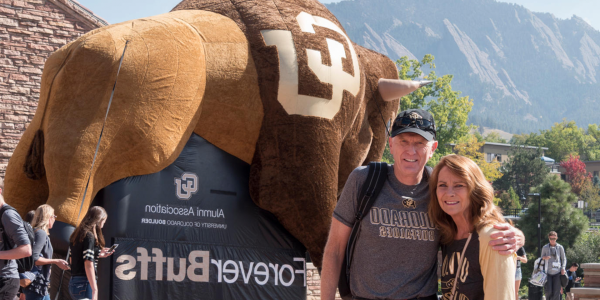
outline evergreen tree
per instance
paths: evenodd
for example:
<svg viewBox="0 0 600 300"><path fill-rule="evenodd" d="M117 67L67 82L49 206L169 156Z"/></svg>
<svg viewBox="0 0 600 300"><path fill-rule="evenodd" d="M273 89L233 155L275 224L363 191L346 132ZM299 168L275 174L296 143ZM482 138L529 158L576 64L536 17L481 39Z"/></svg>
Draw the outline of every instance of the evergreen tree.
<svg viewBox="0 0 600 300"><path fill-rule="evenodd" d="M504 191L500 193L499 197L500 199L499 207L503 210L512 209L518 209L520 210L522 208L519 197L513 188L514 187L509 187L508 191Z"/></svg>
<svg viewBox="0 0 600 300"><path fill-rule="evenodd" d="M588 220L581 210L573 207L573 205L577 200L577 196L571 192L571 188L569 184L563 181L557 175L549 174L545 179L542 184L535 188L534 192L540 193L542 210L541 230L542 236L542 246L548 243L546 238L549 231L556 231L560 239L560 244L567 249L573 246L581 234L587 230L588 224ZM522 230L526 238L526 246L527 252L533 253L537 256L539 254L538 245L538 214L539 208L537 198L533 196L528 206L528 210L521 217L518 223L518 227Z"/></svg>
<svg viewBox="0 0 600 300"><path fill-rule="evenodd" d="M545 164L541 159L542 154L541 149L529 149L522 146L513 146L511 150L509 161L500 167L500 172L504 175L493 183L496 190L508 190L512 187L517 194L519 199L524 199L529 193L530 188L538 185L542 183L549 171Z"/></svg>

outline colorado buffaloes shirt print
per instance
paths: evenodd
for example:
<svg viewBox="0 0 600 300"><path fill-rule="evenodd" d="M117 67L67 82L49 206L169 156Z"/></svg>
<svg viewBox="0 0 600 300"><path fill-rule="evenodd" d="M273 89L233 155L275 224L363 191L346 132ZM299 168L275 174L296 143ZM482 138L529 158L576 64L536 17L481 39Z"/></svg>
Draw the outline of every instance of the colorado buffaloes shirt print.
<svg viewBox="0 0 600 300"><path fill-rule="evenodd" d="M372 207L370 214L370 223L379 227L379 237L386 238L403 239L436 242L436 230L426 211L416 211L417 203L412 197L402 196L403 200L401 209L393 209L382 207Z"/></svg>

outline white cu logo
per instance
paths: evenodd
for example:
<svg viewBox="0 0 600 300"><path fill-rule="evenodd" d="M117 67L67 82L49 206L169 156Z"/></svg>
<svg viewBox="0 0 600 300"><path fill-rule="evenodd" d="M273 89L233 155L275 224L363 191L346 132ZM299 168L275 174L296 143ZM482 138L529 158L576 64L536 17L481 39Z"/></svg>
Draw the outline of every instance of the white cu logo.
<svg viewBox="0 0 600 300"><path fill-rule="evenodd" d="M332 39L326 39L332 66L322 65L321 52L316 50L307 49L308 66L322 82L331 84L333 88L332 100L298 94L298 65L297 54L291 32L284 30L265 30L261 31L267 46L277 46L280 66L280 72L278 100L289 115L295 114L300 115L321 117L331 119L338 113L342 103L344 89L356 97L360 89L360 73L358 59L351 41L335 23L321 17L314 16L302 11L296 18L302 31L310 33L315 33L313 26L320 26L335 31L344 37L348 45L351 54L354 76L343 71L342 58L346 58L344 45Z"/></svg>
<svg viewBox="0 0 600 300"><path fill-rule="evenodd" d="M181 200L189 200L192 196L194 194L198 191L198 176L193 173L188 173L186 172L182 174L181 178L175 178L176 196ZM182 180L184 182L182 185Z"/></svg>

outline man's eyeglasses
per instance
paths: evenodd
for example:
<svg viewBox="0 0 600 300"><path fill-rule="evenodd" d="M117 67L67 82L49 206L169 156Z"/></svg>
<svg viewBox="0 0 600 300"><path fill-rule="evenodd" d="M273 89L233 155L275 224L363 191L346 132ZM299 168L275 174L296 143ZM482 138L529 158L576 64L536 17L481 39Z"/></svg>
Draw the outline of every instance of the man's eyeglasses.
<svg viewBox="0 0 600 300"><path fill-rule="evenodd" d="M549 240L553 240L553 241L558 239L556 238L549 238Z"/></svg>

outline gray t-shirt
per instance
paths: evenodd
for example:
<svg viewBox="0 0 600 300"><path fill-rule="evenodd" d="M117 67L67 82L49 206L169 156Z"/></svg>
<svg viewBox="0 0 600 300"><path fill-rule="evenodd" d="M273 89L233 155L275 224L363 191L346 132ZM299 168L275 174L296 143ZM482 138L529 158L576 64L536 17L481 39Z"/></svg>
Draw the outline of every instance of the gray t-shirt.
<svg viewBox="0 0 600 300"><path fill-rule="evenodd" d="M18 246L30 244L29 239L26 232L21 218L16 211L10 209L5 211L3 215L0 217L9 240L9 244L14 245L13 249ZM17 267L15 260L0 260L0 278L19 278ZM0 251L11 250L4 247L3 235L0 228Z"/></svg>
<svg viewBox="0 0 600 300"><path fill-rule="evenodd" d="M418 185L408 186L401 183L395 177L392 166L389 166L387 179L369 214L362 220L361 229L356 244L350 274L350 285L353 295L361 298L380 299L406 299L429 296L437 293L437 255L439 247L439 232L430 220L426 210L430 199L426 175ZM367 167L359 167L350 174L333 215L337 220L350 227L354 224L359 192L368 172Z"/></svg>

